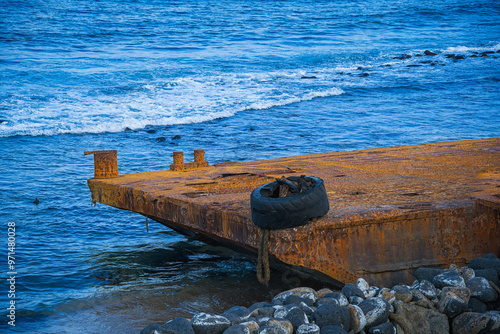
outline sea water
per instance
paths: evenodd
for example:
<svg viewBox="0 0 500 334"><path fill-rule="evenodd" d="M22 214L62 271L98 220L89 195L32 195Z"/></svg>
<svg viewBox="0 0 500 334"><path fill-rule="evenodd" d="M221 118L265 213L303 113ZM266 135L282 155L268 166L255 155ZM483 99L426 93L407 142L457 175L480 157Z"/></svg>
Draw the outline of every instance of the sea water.
<svg viewBox="0 0 500 334"><path fill-rule="evenodd" d="M210 163L264 159L305 154L500 136L500 2L492 0L437 1L353 0L321 1L220 0L174 1L144 0L87 0L0 1L0 173L1 256L0 331L26 333L137 333L150 323L162 323L179 316L191 317L197 311L220 313L234 305L246 306L269 298L278 291L301 281L274 271L269 287L257 284L254 262L241 254L185 237L151 220L147 232L144 216L100 205L92 206L86 180L93 176L93 160L82 153L91 150L117 149L120 174L168 169L173 151L203 148ZM437 56L424 56L424 50L434 51ZM9 318L13 302L15 319Z"/></svg>

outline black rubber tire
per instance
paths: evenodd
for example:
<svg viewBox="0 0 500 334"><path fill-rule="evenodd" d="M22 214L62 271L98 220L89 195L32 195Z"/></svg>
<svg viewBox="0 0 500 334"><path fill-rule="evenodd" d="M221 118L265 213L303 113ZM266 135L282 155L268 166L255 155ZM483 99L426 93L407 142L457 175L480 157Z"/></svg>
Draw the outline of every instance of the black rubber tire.
<svg viewBox="0 0 500 334"><path fill-rule="evenodd" d="M306 224L311 218L320 217L326 214L329 210L329 204L327 195L323 180L317 177L305 176L306 180L312 182L313 186L304 193L295 194L291 196L275 198L263 196L263 193L278 186L278 182L276 181L263 185L255 189L251 195L251 211L253 223L257 226L264 229L281 229L299 226Z"/></svg>

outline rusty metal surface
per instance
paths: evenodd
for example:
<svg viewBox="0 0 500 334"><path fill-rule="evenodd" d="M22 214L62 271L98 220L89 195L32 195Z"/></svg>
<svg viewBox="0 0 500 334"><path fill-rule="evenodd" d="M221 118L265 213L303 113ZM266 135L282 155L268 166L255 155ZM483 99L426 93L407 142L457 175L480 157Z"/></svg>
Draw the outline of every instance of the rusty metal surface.
<svg viewBox="0 0 500 334"><path fill-rule="evenodd" d="M105 150L103 151L88 151L84 152L84 155L94 155L94 178L106 178L115 177L119 176L118 170L117 155L117 150Z"/></svg>
<svg viewBox="0 0 500 334"><path fill-rule="evenodd" d="M500 138L486 139L367 150L348 152L338 152L251 162L219 164L205 168L181 171L162 171L123 175L113 178L88 180L93 201L140 213L174 228L200 233L219 240L224 240L253 251L258 248L259 230L251 223L250 194L253 189L278 177L304 174L321 177L325 182L331 208L327 215L304 226L271 232L270 254L286 264L313 269L342 282L350 282L362 276L372 284L387 285L413 282L410 270L423 266L464 265L473 258L489 253L500 254Z"/></svg>

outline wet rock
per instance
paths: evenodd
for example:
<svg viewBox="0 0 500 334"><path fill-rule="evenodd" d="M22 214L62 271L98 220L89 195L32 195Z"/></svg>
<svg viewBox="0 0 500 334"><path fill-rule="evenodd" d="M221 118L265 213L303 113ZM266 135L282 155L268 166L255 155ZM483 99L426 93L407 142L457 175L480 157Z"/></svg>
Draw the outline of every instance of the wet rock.
<svg viewBox="0 0 500 334"><path fill-rule="evenodd" d="M488 57L488 54L484 53L482 53L481 52L480 57L484 57L482 58L487 57Z"/></svg>
<svg viewBox="0 0 500 334"><path fill-rule="evenodd" d="M307 316L304 311L299 308L293 308L286 314L285 319L287 319L292 324L293 328L298 328L300 325L309 323L308 317Z"/></svg>
<svg viewBox="0 0 500 334"><path fill-rule="evenodd" d="M322 327L320 333L323 334L348 334L348 332L342 328L338 326L332 325L327 325L329 326Z"/></svg>
<svg viewBox="0 0 500 334"><path fill-rule="evenodd" d="M318 307L322 305L328 304L330 305L343 306L347 306L345 305L340 305L340 303L338 299L325 297L325 298L318 300L317 305ZM349 304L348 302L347 304Z"/></svg>
<svg viewBox="0 0 500 334"><path fill-rule="evenodd" d="M493 257L487 257L472 259L468 266L468 267L474 269L474 270L483 269L492 269L496 271L498 276L500 276L500 260L496 257L492 253Z"/></svg>
<svg viewBox="0 0 500 334"><path fill-rule="evenodd" d="M240 306L234 306L222 314L222 316L223 316L230 320L232 325L234 325L240 323L249 319L251 315L251 312L247 308Z"/></svg>
<svg viewBox="0 0 500 334"><path fill-rule="evenodd" d="M349 311L344 307L331 305L325 304L327 305L321 305L313 314L313 318L316 324L321 328L329 325L333 325L338 326L348 331L350 327L350 316Z"/></svg>
<svg viewBox="0 0 500 334"><path fill-rule="evenodd" d="M462 60L466 58L462 55L457 55L453 58L456 60Z"/></svg>
<svg viewBox="0 0 500 334"><path fill-rule="evenodd" d="M308 305L304 303L300 303L299 306L300 309L308 316L312 315L313 312L314 314L314 309L309 306Z"/></svg>
<svg viewBox="0 0 500 334"><path fill-rule="evenodd" d="M388 302L391 306L396 299L396 298L395 294L387 289L383 289L379 295L379 297L383 299Z"/></svg>
<svg viewBox="0 0 500 334"><path fill-rule="evenodd" d="M236 325L231 326L224 331L223 334L251 334L249 328L244 325L240 324L236 324Z"/></svg>
<svg viewBox="0 0 500 334"><path fill-rule="evenodd" d="M438 310L442 313L446 315L450 318L452 318L462 313L467 311L469 307L467 303L457 296L453 294L449 294L446 298L444 298L439 302L438 306Z"/></svg>
<svg viewBox="0 0 500 334"><path fill-rule="evenodd" d="M7 123L8 121L9 120L1 119L0 120L0 124Z"/></svg>
<svg viewBox="0 0 500 334"><path fill-rule="evenodd" d="M444 272L444 270L443 269L429 268L422 267L415 270L413 273L417 280L421 281L422 280L426 280L432 282L432 280L435 276L440 274Z"/></svg>
<svg viewBox="0 0 500 334"><path fill-rule="evenodd" d="M275 312L275 308L271 307L262 307L257 309L258 313L258 315L262 315L270 317L273 317Z"/></svg>
<svg viewBox="0 0 500 334"><path fill-rule="evenodd" d="M181 136L179 135L177 135L171 138L173 139L170 140L180 140L181 138Z"/></svg>
<svg viewBox="0 0 500 334"><path fill-rule="evenodd" d="M456 287L446 287L442 289L440 298L442 299L448 295L449 293L454 294L463 300L468 303L469 300L471 296L470 290L468 288Z"/></svg>
<svg viewBox="0 0 500 334"><path fill-rule="evenodd" d="M445 54L444 56L447 58L452 59L450 58L455 58L455 54Z"/></svg>
<svg viewBox="0 0 500 334"><path fill-rule="evenodd" d="M425 50L424 53L424 55L429 56L435 56L438 54L436 53L435 53L429 50Z"/></svg>
<svg viewBox="0 0 500 334"><path fill-rule="evenodd" d="M420 281L415 288L415 289L419 291L427 297L427 298L432 299L436 297L437 295L437 290L435 286L429 281L425 280Z"/></svg>
<svg viewBox="0 0 500 334"><path fill-rule="evenodd" d="M393 59L397 59L401 60L410 59L411 57L411 55L406 54L402 54L402 55L394 57L393 58Z"/></svg>
<svg viewBox="0 0 500 334"><path fill-rule="evenodd" d="M478 277L483 277L489 281L491 281L495 284L498 285L499 281L497 272L496 271L496 270L490 268L488 269L481 269L475 270L475 276Z"/></svg>
<svg viewBox="0 0 500 334"><path fill-rule="evenodd" d="M268 322L273 318L271 317L265 316L261 315L263 316L257 316L255 319L255 321L258 325L260 327L266 326Z"/></svg>
<svg viewBox="0 0 500 334"><path fill-rule="evenodd" d="M250 333L251 334L257 334L257 333L259 329L259 325L254 321L247 321L240 324L245 326L249 329Z"/></svg>
<svg viewBox="0 0 500 334"><path fill-rule="evenodd" d="M470 58L477 58L478 56L474 54L469 57Z"/></svg>
<svg viewBox="0 0 500 334"><path fill-rule="evenodd" d="M161 326L157 324L150 324L141 331L140 334L153 334L155 330L159 327Z"/></svg>
<svg viewBox="0 0 500 334"><path fill-rule="evenodd" d="M267 324L267 326L277 326L283 328L288 332L286 333L292 334L294 330L294 328L292 324L289 320L285 319L283 319L273 318L272 320L271 318Z"/></svg>
<svg viewBox="0 0 500 334"><path fill-rule="evenodd" d="M418 290L412 290L413 298L411 303L412 303L416 305L430 309L433 309L434 307L434 303L431 301L424 295Z"/></svg>
<svg viewBox="0 0 500 334"><path fill-rule="evenodd" d="M223 316L215 315L207 313L197 313L191 320L191 324L193 329L196 334L217 334L221 333L229 327L231 326L231 321Z"/></svg>
<svg viewBox="0 0 500 334"><path fill-rule="evenodd" d="M191 324L189 320L181 317L182 318L177 318L172 320L157 328L155 334L195 334L195 333Z"/></svg>
<svg viewBox="0 0 500 334"><path fill-rule="evenodd" d="M362 298L364 298L364 294L362 290L353 283L348 283L342 288L341 292L348 298L354 296Z"/></svg>
<svg viewBox="0 0 500 334"><path fill-rule="evenodd" d="M459 315L453 319L452 324L452 334L476 334L487 328L488 323L490 319L489 315L478 313L470 312L466 312Z"/></svg>
<svg viewBox="0 0 500 334"><path fill-rule="evenodd" d="M465 287L465 282L462 276L459 275L457 271L451 270L447 270L442 273L437 275L433 278L431 282L435 285L436 288L441 289L448 286L457 287Z"/></svg>
<svg viewBox="0 0 500 334"><path fill-rule="evenodd" d="M379 297L375 297L373 298L369 298L365 300L358 305L365 315L367 323L366 328L374 327L387 321L389 316L390 304L386 301Z"/></svg>
<svg viewBox="0 0 500 334"><path fill-rule="evenodd" d="M260 334L289 334L285 328L278 326L263 326L265 327L261 327L258 332Z"/></svg>
<svg viewBox="0 0 500 334"><path fill-rule="evenodd" d="M162 142L166 141L166 137L159 137L157 138L156 139L157 142Z"/></svg>
<svg viewBox="0 0 500 334"><path fill-rule="evenodd" d="M390 314L391 321L401 327L405 334L418 334L422 333L431 334L438 334L449 333L449 325L447 316L435 310L424 308L416 305L406 304L400 301L394 302L395 312Z"/></svg>
<svg viewBox="0 0 500 334"><path fill-rule="evenodd" d="M357 287L363 292L363 296L362 297L366 298L368 294L370 286L369 285L366 280L362 278L358 278L356 284Z"/></svg>
<svg viewBox="0 0 500 334"><path fill-rule="evenodd" d="M407 67L411 68L412 67L420 67L423 65L417 64L410 64L405 67Z"/></svg>
<svg viewBox="0 0 500 334"><path fill-rule="evenodd" d="M364 72L366 73L361 73L357 76L362 77L368 77L369 75L369 73L368 73Z"/></svg>
<svg viewBox="0 0 500 334"><path fill-rule="evenodd" d="M370 328L368 331L369 334L396 334L396 329L391 322L387 322L380 325Z"/></svg>
<svg viewBox="0 0 500 334"><path fill-rule="evenodd" d="M469 288L471 292L471 296L477 298L481 301L486 303L494 301L498 298L498 294L489 283L485 278L481 277L471 278L467 283L467 288Z"/></svg>
<svg viewBox="0 0 500 334"><path fill-rule="evenodd" d="M323 298L327 295L334 292L335 291L331 291L333 290L327 288L323 288L323 289L317 291L317 296L318 300Z"/></svg>
<svg viewBox="0 0 500 334"><path fill-rule="evenodd" d="M479 313L483 313L487 312L487 305L478 299L474 297L471 297L468 304L469 307L471 312Z"/></svg>
<svg viewBox="0 0 500 334"><path fill-rule="evenodd" d="M363 298L356 296L352 296L348 298L348 299L350 303L350 304L355 305L357 305L360 304L363 300L364 302L364 298Z"/></svg>
<svg viewBox="0 0 500 334"><path fill-rule="evenodd" d="M360 307L356 305L348 305L347 308L349 312L350 318L350 330L354 332L356 334L361 332L365 327L367 322L364 314Z"/></svg>
<svg viewBox="0 0 500 334"><path fill-rule="evenodd" d="M371 286L368 291L367 296L366 294L365 298L371 298L377 296L378 293L380 289L379 288L375 286Z"/></svg>
<svg viewBox="0 0 500 334"><path fill-rule="evenodd" d="M150 134L152 134L156 133L156 130L152 129L145 131Z"/></svg>
<svg viewBox="0 0 500 334"><path fill-rule="evenodd" d="M419 53L414 56L416 57L422 57L422 54L419 54Z"/></svg>
<svg viewBox="0 0 500 334"><path fill-rule="evenodd" d="M299 326L296 331L296 334L320 334L320 327L315 324L304 324L300 326Z"/></svg>
<svg viewBox="0 0 500 334"><path fill-rule="evenodd" d="M490 311L486 313L490 318L490 320L487 326L487 332L494 333L500 333L500 311Z"/></svg>
<svg viewBox="0 0 500 334"><path fill-rule="evenodd" d="M461 271L460 269L459 274L463 277L465 282L466 282L472 278L476 277L475 272L472 268L464 267L466 268L461 268Z"/></svg>
<svg viewBox="0 0 500 334"><path fill-rule="evenodd" d="M281 304L284 304L287 298L293 295L305 299L309 299L312 303L313 305L317 300L317 294L315 290L311 288L303 287L298 287L300 288L295 288L281 293L275 296L272 301L273 305L275 305L279 302L281 302Z"/></svg>
<svg viewBox="0 0 500 334"><path fill-rule="evenodd" d="M311 306L314 304L312 300L308 298L303 298L299 296L294 295L290 295L292 296L287 297L284 302L284 305L294 304L299 305L300 303L304 303L310 306Z"/></svg>
<svg viewBox="0 0 500 334"><path fill-rule="evenodd" d="M410 289L406 286L400 285L395 285L390 292L394 294L395 298L402 301L406 303L410 302L413 298L413 295Z"/></svg>
<svg viewBox="0 0 500 334"><path fill-rule="evenodd" d="M348 299L346 297L343 293L339 292L333 292L326 295L325 294L325 298L333 299L337 301L339 306L347 306L349 303Z"/></svg>
<svg viewBox="0 0 500 334"><path fill-rule="evenodd" d="M297 306L290 305L287 307L279 305L274 305L275 311L273 316L277 318L284 318L290 309Z"/></svg>

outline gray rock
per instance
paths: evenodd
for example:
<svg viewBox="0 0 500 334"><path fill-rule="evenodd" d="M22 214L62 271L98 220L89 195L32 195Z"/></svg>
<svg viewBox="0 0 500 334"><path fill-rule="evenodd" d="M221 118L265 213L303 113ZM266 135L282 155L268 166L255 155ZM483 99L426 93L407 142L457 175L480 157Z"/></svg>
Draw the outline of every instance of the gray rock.
<svg viewBox="0 0 500 334"><path fill-rule="evenodd" d="M481 301L486 303L494 301L498 298L498 294L484 277L476 277L471 279L467 283L467 288L469 288L471 292L471 296L477 298Z"/></svg>
<svg viewBox="0 0 500 334"><path fill-rule="evenodd" d="M452 318L464 312L468 311L469 307L467 303L457 296L451 294L446 298L441 300L438 306L438 310L450 318Z"/></svg>
<svg viewBox="0 0 500 334"><path fill-rule="evenodd" d="M358 278L356 284L356 285L363 293L363 298L367 298L368 294L369 294L369 290L370 286L369 285L366 281L366 280L362 278Z"/></svg>
<svg viewBox="0 0 500 334"><path fill-rule="evenodd" d="M251 312L247 308L240 306L234 306L222 314L222 316L223 316L230 320L232 325L234 325L245 321L249 319L251 315Z"/></svg>
<svg viewBox="0 0 500 334"><path fill-rule="evenodd" d="M191 324L196 334L219 334L223 332L229 327L231 326L231 321L223 316L215 315L207 313L197 313L191 320Z"/></svg>
<svg viewBox="0 0 500 334"><path fill-rule="evenodd" d="M491 281L495 284L498 285L499 281L499 276L496 271L496 270L490 268L488 269L481 269L475 270L475 276L477 277L481 277L485 278L489 281Z"/></svg>
<svg viewBox="0 0 500 334"><path fill-rule="evenodd" d="M278 326L263 326L265 327L261 327L258 332L260 334L289 334L285 328Z"/></svg>
<svg viewBox="0 0 500 334"><path fill-rule="evenodd" d="M424 55L429 56L435 56L438 54L431 51L427 50L425 50L424 53Z"/></svg>
<svg viewBox="0 0 500 334"><path fill-rule="evenodd" d="M490 321L490 317L485 314L470 312L466 312L459 315L453 319L452 324L452 334L477 334L486 329L489 321Z"/></svg>
<svg viewBox="0 0 500 334"><path fill-rule="evenodd" d="M309 323L308 318L304 311L299 308L293 308L286 314L285 319L287 319L292 324L293 328L298 328L300 325Z"/></svg>
<svg viewBox="0 0 500 334"><path fill-rule="evenodd" d="M313 318L316 324L321 328L329 325L333 325L338 326L348 331L350 327L350 315L348 310L344 307L326 304L320 306L313 314Z"/></svg>
<svg viewBox="0 0 500 334"><path fill-rule="evenodd" d="M340 305L340 303L338 299L330 298L328 296L317 301L316 305L319 307L319 306L327 304L331 305L342 306L347 306L345 305ZM346 303L349 304L349 302Z"/></svg>
<svg viewBox="0 0 500 334"><path fill-rule="evenodd" d="M441 289L448 286L457 287L465 287L465 282L462 276L457 272L453 270L447 270L442 273L437 275L432 279L432 283L436 286L434 287Z"/></svg>
<svg viewBox="0 0 500 334"><path fill-rule="evenodd" d="M251 334L257 334L259 329L259 326L256 321L250 320L252 321L247 321L240 324L246 326L249 330Z"/></svg>
<svg viewBox="0 0 500 334"><path fill-rule="evenodd" d="M257 309L258 313L258 315L265 315L263 316L273 317L273 316L275 312L275 308L271 307L262 307Z"/></svg>
<svg viewBox="0 0 500 334"><path fill-rule="evenodd" d="M318 300L319 299L320 299L324 298L327 294L332 293L334 292L332 290L327 288L324 288L317 291Z"/></svg>
<svg viewBox="0 0 500 334"><path fill-rule="evenodd" d="M267 326L278 326L284 328L287 332L287 333L291 334L294 332L294 328L292 324L289 320L285 319L275 318L273 318L268 321Z"/></svg>
<svg viewBox="0 0 500 334"><path fill-rule="evenodd" d="M360 307L356 305L348 305L347 308L349 312L350 316L350 330L354 332L356 334L361 332L365 327L367 322L364 314Z"/></svg>
<svg viewBox="0 0 500 334"><path fill-rule="evenodd" d="M299 306L300 309L308 316L312 315L314 313L314 309L311 308L311 307L304 303L300 303Z"/></svg>
<svg viewBox="0 0 500 334"><path fill-rule="evenodd" d="M394 294L395 298L402 301L406 303L410 302L413 299L413 295L411 291L408 287L401 285L395 285L390 292Z"/></svg>
<svg viewBox="0 0 500 334"><path fill-rule="evenodd" d="M317 294L315 290L311 288L305 287L299 287L281 293L275 296L272 301L273 305L277 305L280 301L282 305L285 304L287 298L293 295L301 298L308 299L310 300L313 305L317 300Z"/></svg>
<svg viewBox="0 0 500 334"><path fill-rule="evenodd" d="M480 313L485 313L487 312L487 308L486 304L480 301L479 299L473 297L471 298L470 299L468 305L470 309L471 312Z"/></svg>
<svg viewBox="0 0 500 334"><path fill-rule="evenodd" d="M255 321L258 325L260 327L267 325L267 324L272 318L272 317L261 315L262 316L257 316L255 319Z"/></svg>
<svg viewBox="0 0 500 334"><path fill-rule="evenodd" d="M487 326L487 331L491 333L500 333L500 311L490 311L486 313L490 318L490 320Z"/></svg>
<svg viewBox="0 0 500 334"><path fill-rule="evenodd" d="M449 325L447 316L435 310L424 308L416 305L406 304L400 301L396 301L394 304L395 312L390 314L390 318L392 322L402 328L405 334L419 334L423 333L430 334L438 334L449 333Z"/></svg>
<svg viewBox="0 0 500 334"><path fill-rule="evenodd" d="M347 298L343 293L339 292L333 292L324 296L324 298L328 298L337 300L339 306L346 306L350 303L349 302Z"/></svg>
<svg viewBox="0 0 500 334"><path fill-rule="evenodd" d="M161 326L157 324L150 324L141 331L140 334L153 334L155 330L159 327Z"/></svg>
<svg viewBox="0 0 500 334"><path fill-rule="evenodd" d="M190 321L188 319L180 317L172 320L168 322L156 329L156 333L154 334L195 334Z"/></svg>
<svg viewBox="0 0 500 334"><path fill-rule="evenodd" d="M348 283L343 287L341 291L344 296L348 298L354 296L364 298L364 294L362 290L357 287L354 283Z"/></svg>
<svg viewBox="0 0 500 334"><path fill-rule="evenodd" d="M223 334L249 334L251 333L248 327L244 325L240 324L236 324L236 325L231 326L224 331Z"/></svg>
<svg viewBox="0 0 500 334"><path fill-rule="evenodd" d="M355 305L357 305L364 301L365 300L361 297L356 296L352 296L348 299L350 303L350 304Z"/></svg>
<svg viewBox="0 0 500 334"><path fill-rule="evenodd" d="M303 324L297 328L296 333L297 334L319 334L320 332L320 327L315 324Z"/></svg>
<svg viewBox="0 0 500 334"><path fill-rule="evenodd" d="M379 297L375 297L373 298L369 298L365 300L358 305L365 315L367 323L366 328L370 328L378 325L383 323L387 321L389 316L390 304L386 301Z"/></svg>
<svg viewBox="0 0 500 334"><path fill-rule="evenodd" d="M308 298L303 298L299 296L294 295L290 295L292 296L287 297L284 302L283 305L291 305L289 304L299 305L300 303L304 303L308 305L308 306L312 306L314 304L312 300Z"/></svg>
<svg viewBox="0 0 500 334"><path fill-rule="evenodd" d="M396 334L396 329L391 322L387 322L371 328L368 331L369 334Z"/></svg>
<svg viewBox="0 0 500 334"><path fill-rule="evenodd" d="M248 308L250 312L255 311L253 310L258 309L266 307L272 307L272 304L268 302L259 302L254 304Z"/></svg>
<svg viewBox="0 0 500 334"><path fill-rule="evenodd" d="M456 295L467 303L468 303L471 296L470 290L468 288L464 287L446 287L442 289L440 298L443 299L447 294L451 293Z"/></svg>
<svg viewBox="0 0 500 334"><path fill-rule="evenodd" d="M416 289L422 293L425 296L430 299L432 299L436 297L437 295L437 290L435 286L429 281L425 280L422 280L416 287Z"/></svg>
<svg viewBox="0 0 500 334"><path fill-rule="evenodd" d="M322 327L320 333L323 334L348 334L348 332L342 328L338 326L332 325L327 325L329 326Z"/></svg>
<svg viewBox="0 0 500 334"><path fill-rule="evenodd" d="M368 294L364 297L369 298L376 297L380 289L379 288L375 286L371 286L369 289Z"/></svg>
<svg viewBox="0 0 500 334"><path fill-rule="evenodd" d="M412 290L413 297L412 302L416 305L430 309L434 308L434 303L431 301L423 294L418 290Z"/></svg>
<svg viewBox="0 0 500 334"><path fill-rule="evenodd" d="M423 267L415 270L413 273L417 280L421 281L422 280L426 280L432 282L432 280L435 276L440 274L444 272L445 271L441 269L431 268L427 268Z"/></svg>
<svg viewBox="0 0 500 334"><path fill-rule="evenodd" d="M471 260L471 261L468 266L474 269L474 270L483 269L494 269L500 277L500 258L499 260L496 256L486 255L489 257L478 258Z"/></svg>
<svg viewBox="0 0 500 334"><path fill-rule="evenodd" d="M459 274L463 277L465 282L466 282L470 279L475 277L475 273L474 269L466 267L460 269Z"/></svg>

